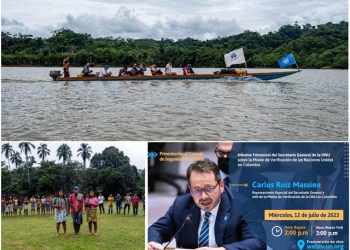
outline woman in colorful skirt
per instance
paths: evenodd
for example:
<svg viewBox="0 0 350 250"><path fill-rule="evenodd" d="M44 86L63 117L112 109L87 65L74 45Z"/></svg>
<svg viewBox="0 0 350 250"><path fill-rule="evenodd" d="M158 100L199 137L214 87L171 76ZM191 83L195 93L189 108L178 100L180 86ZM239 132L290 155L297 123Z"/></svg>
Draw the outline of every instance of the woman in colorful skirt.
<svg viewBox="0 0 350 250"><path fill-rule="evenodd" d="M13 208L14 204L13 206L13 200L12 196L10 196L8 202L9 211L9 215L12 216L13 214Z"/></svg>
<svg viewBox="0 0 350 250"><path fill-rule="evenodd" d="M23 207L23 197L19 197L18 203L18 207L19 215L22 215Z"/></svg>
<svg viewBox="0 0 350 250"><path fill-rule="evenodd" d="M35 216L35 212L36 200L34 195L30 198L31 210L31 215L33 215L34 214Z"/></svg>
<svg viewBox="0 0 350 250"><path fill-rule="evenodd" d="M18 205L18 198L15 196L13 199L13 215L16 216L17 215Z"/></svg>
<svg viewBox="0 0 350 250"><path fill-rule="evenodd" d="M8 216L9 216L9 205L7 200L5 203L5 215Z"/></svg>
<svg viewBox="0 0 350 250"><path fill-rule="evenodd" d="M46 207L45 205L46 209L46 213L48 214L51 214L51 203L52 205L51 197L50 196L46 196Z"/></svg>
<svg viewBox="0 0 350 250"><path fill-rule="evenodd" d="M39 215L41 211L41 200L39 194L36 199L37 203L36 209L37 215Z"/></svg>
<svg viewBox="0 0 350 250"><path fill-rule="evenodd" d="M95 196L95 192L94 191L90 191L89 193L89 197L85 200L85 205L87 216L87 220L89 228L89 235L92 235L92 223L94 226L94 235L97 235L97 214L98 200Z"/></svg>
<svg viewBox="0 0 350 250"><path fill-rule="evenodd" d="M53 206L55 209L55 214L56 228L56 232L57 238L59 235L60 227L61 223L64 231L64 235L66 235L66 226L67 216L68 202L66 198L65 199L63 190L59 190L58 195L58 196L53 199Z"/></svg>
<svg viewBox="0 0 350 250"><path fill-rule="evenodd" d="M29 200L26 195L23 199L23 205L24 211L24 215L29 215L29 206L30 208Z"/></svg>
<svg viewBox="0 0 350 250"><path fill-rule="evenodd" d="M41 199L41 214L45 214L46 208L46 199L44 195L43 195Z"/></svg>
<svg viewBox="0 0 350 250"><path fill-rule="evenodd" d="M2 196L1 199L1 215L4 216L5 214L5 205L6 201L4 196Z"/></svg>

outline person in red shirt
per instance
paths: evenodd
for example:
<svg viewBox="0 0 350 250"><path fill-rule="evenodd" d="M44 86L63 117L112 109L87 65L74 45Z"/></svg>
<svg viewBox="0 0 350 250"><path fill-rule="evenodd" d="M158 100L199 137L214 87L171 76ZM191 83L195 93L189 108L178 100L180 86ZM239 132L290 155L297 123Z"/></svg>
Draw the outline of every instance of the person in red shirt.
<svg viewBox="0 0 350 250"><path fill-rule="evenodd" d="M79 192L79 187L77 186L75 186L73 190L73 192L69 197L70 209L71 207L71 212L75 234L79 234L80 226L82 223L82 216L84 199L83 196L84 195Z"/></svg>
<svg viewBox="0 0 350 250"><path fill-rule="evenodd" d="M191 64L187 64L186 67L183 68L183 74L186 75L190 75L194 74L194 72L192 68L192 65Z"/></svg>
<svg viewBox="0 0 350 250"><path fill-rule="evenodd" d="M99 202L97 198L95 197L95 193L94 191L90 191L89 194L89 198L88 196L85 200L85 206L87 215L87 219L89 230L89 235L92 235L92 223L94 226L94 235L97 235L97 208L99 204Z"/></svg>
<svg viewBox="0 0 350 250"><path fill-rule="evenodd" d="M131 200L133 208L133 215L137 215L138 214L139 198L135 192L134 196L132 196Z"/></svg>

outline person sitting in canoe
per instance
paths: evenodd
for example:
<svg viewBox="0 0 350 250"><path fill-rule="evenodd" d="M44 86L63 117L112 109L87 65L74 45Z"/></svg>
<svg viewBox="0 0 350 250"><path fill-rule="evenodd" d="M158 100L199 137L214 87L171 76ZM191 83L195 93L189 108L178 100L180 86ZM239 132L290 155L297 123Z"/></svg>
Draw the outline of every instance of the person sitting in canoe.
<svg viewBox="0 0 350 250"><path fill-rule="evenodd" d="M130 75L130 71L127 71L127 66L123 66L119 71L119 72L118 76L129 76Z"/></svg>
<svg viewBox="0 0 350 250"><path fill-rule="evenodd" d="M172 63L170 60L167 65L166 63L165 71L165 75L177 75L177 74L176 72L172 72Z"/></svg>
<svg viewBox="0 0 350 250"><path fill-rule="evenodd" d="M91 72L94 72L88 68L92 65L89 63L87 63L83 68L82 72L84 77L90 77L97 76Z"/></svg>
<svg viewBox="0 0 350 250"><path fill-rule="evenodd" d="M136 76L139 75L140 69L138 65L136 64L135 63L130 72L130 73L132 76Z"/></svg>
<svg viewBox="0 0 350 250"><path fill-rule="evenodd" d="M186 67L183 68L183 74L186 75L190 75L194 74L194 72L192 68L192 65L191 64L187 64Z"/></svg>
<svg viewBox="0 0 350 250"><path fill-rule="evenodd" d="M152 76L161 75L163 75L163 72L158 68L157 68L156 64L153 64L150 69L151 71Z"/></svg>
<svg viewBox="0 0 350 250"><path fill-rule="evenodd" d="M138 74L140 75L144 75L144 72L147 70L146 67L142 64L139 65L139 70Z"/></svg>
<svg viewBox="0 0 350 250"><path fill-rule="evenodd" d="M99 77L107 77L112 75L112 73L109 69L109 67L107 64L103 66L103 67L100 71Z"/></svg>

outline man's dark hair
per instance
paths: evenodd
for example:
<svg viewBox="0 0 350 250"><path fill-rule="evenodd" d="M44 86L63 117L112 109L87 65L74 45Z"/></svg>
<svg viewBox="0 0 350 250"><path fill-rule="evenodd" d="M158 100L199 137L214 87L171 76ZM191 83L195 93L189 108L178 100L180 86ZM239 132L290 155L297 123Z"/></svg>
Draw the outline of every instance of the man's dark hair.
<svg viewBox="0 0 350 250"><path fill-rule="evenodd" d="M215 177L215 180L218 182L222 181L221 180L220 169L217 164L210 160L206 158L203 160L197 161L193 163L188 167L186 176L187 178L188 184L190 181L190 177L192 172L204 173L208 173L213 172Z"/></svg>

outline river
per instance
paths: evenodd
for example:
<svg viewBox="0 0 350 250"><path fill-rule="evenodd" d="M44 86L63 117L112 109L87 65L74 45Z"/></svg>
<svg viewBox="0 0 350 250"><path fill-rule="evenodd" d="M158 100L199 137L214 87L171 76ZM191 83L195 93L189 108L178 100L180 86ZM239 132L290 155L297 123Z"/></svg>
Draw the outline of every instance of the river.
<svg viewBox="0 0 350 250"><path fill-rule="evenodd" d="M193 140L211 141L224 140L246 141L251 140L271 140L275 141L286 140L293 141L348 140L348 70L304 70L300 73L276 80L267 82L252 80L248 81L226 80L130 81L120 82L52 82L48 71L61 68L31 67L2 67L2 140L10 141L35 140L141 140L159 141L178 140L184 141ZM199 73L208 73L217 69L194 69ZM82 69L71 68L71 75L75 75ZM116 72L117 68L111 68L112 72Z"/></svg>

